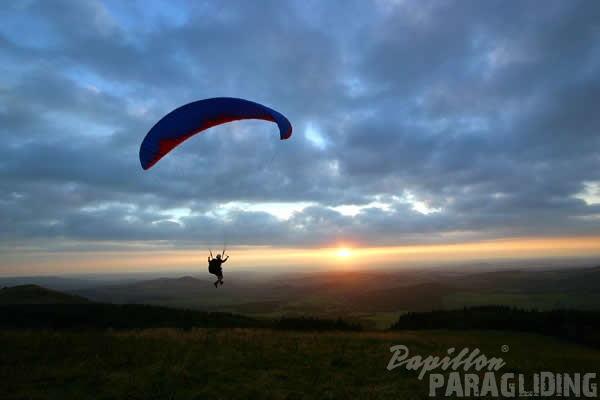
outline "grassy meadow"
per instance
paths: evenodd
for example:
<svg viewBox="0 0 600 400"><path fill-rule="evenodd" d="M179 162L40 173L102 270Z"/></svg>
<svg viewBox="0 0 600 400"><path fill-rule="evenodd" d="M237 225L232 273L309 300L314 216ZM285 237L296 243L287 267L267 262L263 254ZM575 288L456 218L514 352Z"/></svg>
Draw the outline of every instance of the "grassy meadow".
<svg viewBox="0 0 600 400"><path fill-rule="evenodd" d="M539 372L576 373L598 372L600 351L536 335L512 333L427 331L415 332L289 332L250 328L236 329L184 329L155 329L116 331L108 330L102 331L0 330L0 377L3 399L228 399L412 399L429 397L428 377L418 380L418 372L401 367L387 371L392 354L389 347L399 344L406 345L412 355L444 357L448 348L477 348L488 357L502 358L507 364L496 374L507 372L526 375L526 379ZM440 388L436 397L443 397L444 391ZM503 346L508 346L508 352L502 352Z"/></svg>
<svg viewBox="0 0 600 400"><path fill-rule="evenodd" d="M488 358L502 358L506 365L494 373L499 385L503 373L523 374L526 390L532 390L534 373L548 372L570 374L600 373L600 318L597 311L600 268L579 271L526 273L518 271L440 277L434 274L389 274L381 277L382 286L364 287L364 275L324 275L318 279L271 281L256 286L228 281L227 289L217 290L197 278L160 279L62 292L31 284L0 288L0 399L257 399L430 399L429 373L419 380L419 371L401 366L388 371L393 346L406 345L410 356L445 358L450 347L455 349L451 359L464 349L477 349ZM520 309L497 306L469 309L470 304L498 304L527 307ZM457 370L463 380L466 373L477 374L482 383L485 370ZM446 384L431 397L445 397ZM437 369L448 380L453 371ZM568 307L576 305L593 311L585 312ZM562 312L547 311L557 306L566 306ZM456 392L447 397L460 397Z"/></svg>

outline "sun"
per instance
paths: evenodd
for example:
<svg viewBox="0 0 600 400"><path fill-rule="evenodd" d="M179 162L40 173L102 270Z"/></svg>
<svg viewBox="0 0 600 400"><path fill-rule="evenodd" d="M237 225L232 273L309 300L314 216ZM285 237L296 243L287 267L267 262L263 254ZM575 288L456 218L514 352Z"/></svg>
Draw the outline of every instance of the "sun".
<svg viewBox="0 0 600 400"><path fill-rule="evenodd" d="M341 258L346 258L350 256L351 256L351 251L347 248L340 248L337 253L337 256Z"/></svg>

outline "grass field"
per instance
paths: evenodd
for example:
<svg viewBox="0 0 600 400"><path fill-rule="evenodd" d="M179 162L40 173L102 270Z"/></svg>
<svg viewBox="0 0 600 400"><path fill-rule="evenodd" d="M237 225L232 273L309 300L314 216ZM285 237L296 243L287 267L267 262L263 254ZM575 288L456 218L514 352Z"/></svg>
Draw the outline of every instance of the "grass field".
<svg viewBox="0 0 600 400"><path fill-rule="evenodd" d="M3 399L218 399L402 399L429 398L428 377L418 380L418 372L401 367L388 372L387 367L392 355L389 347L399 344L407 346L411 355L444 357L448 348L477 348L488 357L502 357L507 364L498 373L511 372L529 377L542 371L561 373L577 373L598 372L600 351L534 335L490 332L412 332L314 333L286 332L255 329L152 329L133 331L92 331L0 330L0 378ZM502 352L502 346L508 346L508 352Z"/></svg>

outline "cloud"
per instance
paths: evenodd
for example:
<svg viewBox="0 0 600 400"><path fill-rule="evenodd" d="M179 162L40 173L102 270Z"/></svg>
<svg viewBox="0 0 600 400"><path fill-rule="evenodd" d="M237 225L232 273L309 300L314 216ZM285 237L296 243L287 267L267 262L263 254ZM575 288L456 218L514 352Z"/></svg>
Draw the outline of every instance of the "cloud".
<svg viewBox="0 0 600 400"><path fill-rule="evenodd" d="M4 2L0 6L0 186L0 234L4 239L35 243L40 240L106 242L172 241L183 246L232 231L231 241L241 245L318 246L344 240L369 245L440 242L470 238L583 235L598 233L598 203L584 201L581 194L600 181L600 120L595 109L600 99L598 32L596 28L600 6L592 2L464 2L376 2L367 8L363 2L346 2L344 7L320 2L224 1L218 3L77 1ZM243 121L216 127L188 140L147 172L139 167L139 143L155 122L172 109L192 100L218 96L237 96L261 102L286 114L295 127L291 140L279 142L276 125L260 121ZM289 211L281 218L267 204L287 204ZM247 206L223 208L227 203Z"/></svg>

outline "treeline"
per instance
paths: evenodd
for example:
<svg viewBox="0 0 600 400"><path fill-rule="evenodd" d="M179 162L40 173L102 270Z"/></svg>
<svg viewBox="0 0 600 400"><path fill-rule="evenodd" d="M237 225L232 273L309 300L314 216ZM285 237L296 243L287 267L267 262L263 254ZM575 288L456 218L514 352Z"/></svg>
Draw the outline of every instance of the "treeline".
<svg viewBox="0 0 600 400"><path fill-rule="evenodd" d="M412 330L435 329L466 330L491 330L527 332L557 337L581 344L600 347L600 311L555 310L549 311L528 310L504 306L480 306L453 310L422 312L412 312L402 315L396 323L391 326L389 330Z"/></svg>
<svg viewBox="0 0 600 400"><path fill-rule="evenodd" d="M138 329L167 327L184 329L199 328L258 328L284 330L345 331L354 331L361 330L360 325L346 322L342 319L332 320L304 317L293 318L285 317L274 320L261 320L225 312L208 312L186 309L177 309L168 307L134 304L87 303L89 304L18 304L0 305L0 328L25 328L34 329L38 328L61 329Z"/></svg>
<svg viewBox="0 0 600 400"><path fill-rule="evenodd" d="M134 304L87 303L89 304L22 304L0 305L0 328L44 328L59 329L70 328L93 329L127 329L173 327L181 328L206 327L261 327L261 321L230 313L206 312L187 309L178 309L166 307Z"/></svg>

